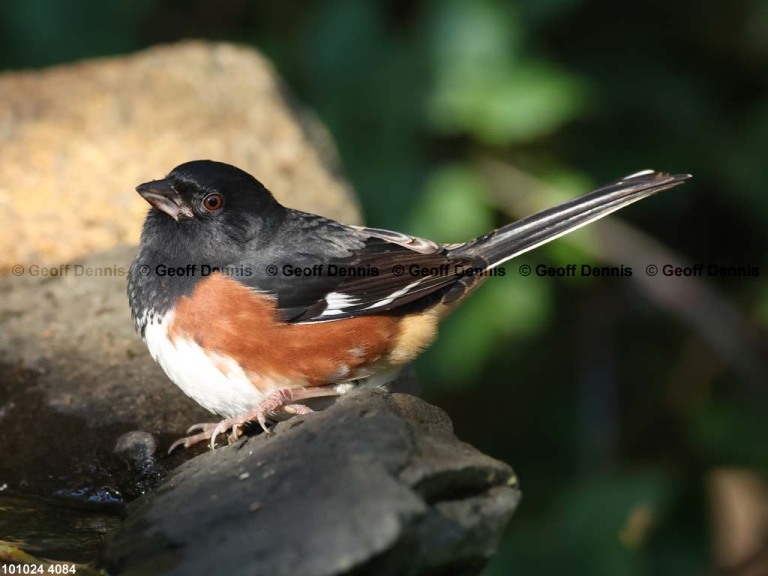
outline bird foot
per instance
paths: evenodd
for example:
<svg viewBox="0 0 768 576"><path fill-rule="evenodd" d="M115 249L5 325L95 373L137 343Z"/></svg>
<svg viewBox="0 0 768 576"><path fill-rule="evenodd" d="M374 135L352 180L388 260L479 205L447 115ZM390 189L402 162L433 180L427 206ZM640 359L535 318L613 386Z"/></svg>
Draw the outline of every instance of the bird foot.
<svg viewBox="0 0 768 576"><path fill-rule="evenodd" d="M281 412L292 416L313 412L307 405L290 403L295 400L331 394L325 389L292 389L278 390L271 393L255 407L244 414L215 423L201 423L192 425L187 431L187 436L175 441L168 450L169 454L180 446L188 448L200 442L210 440L210 448L215 450L215 443L218 436L231 429L228 439L229 444L235 443L242 434L242 428L246 423L257 421L266 434L272 433L267 426L266 421L270 413Z"/></svg>

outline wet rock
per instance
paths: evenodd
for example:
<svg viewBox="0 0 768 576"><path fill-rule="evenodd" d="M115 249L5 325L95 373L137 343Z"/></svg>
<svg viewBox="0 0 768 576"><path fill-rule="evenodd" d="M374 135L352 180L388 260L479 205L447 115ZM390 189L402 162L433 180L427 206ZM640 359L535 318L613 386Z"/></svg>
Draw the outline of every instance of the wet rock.
<svg viewBox="0 0 768 576"><path fill-rule="evenodd" d="M154 436L146 432L140 431L130 431L120 436L117 440L113 452L127 462L143 467L154 465L155 462L154 457L157 450L157 443Z"/></svg>
<svg viewBox="0 0 768 576"><path fill-rule="evenodd" d="M149 355L134 329L127 302L125 273L136 249L122 246L70 264L70 272L52 278L27 275L0 277L0 437L4 438L3 456L0 460L0 482L8 483L10 488L40 495L72 496L96 501L130 499L146 491L145 479L128 470L125 462L113 454L117 439L126 432L142 430L154 435L160 447L168 445L192 423L212 417L173 385ZM75 266L101 271L118 270L117 274L91 277L75 275ZM158 466L165 472L185 458L177 454L174 458L158 457Z"/></svg>
<svg viewBox="0 0 768 576"><path fill-rule="evenodd" d="M110 574L165 574L204 575L215 573L259 575L416 574L479 574L521 497L512 471L507 465L486 456L454 437L450 421L442 411L412 396L357 390L344 396L332 408L279 423L273 436L256 436L192 459L171 474L157 490L130 505L126 522L111 536L106 553L106 566Z"/></svg>
<svg viewBox="0 0 768 576"><path fill-rule="evenodd" d="M113 452L126 466L135 484L134 492L145 493L152 489L164 475L164 469L160 464L157 458L158 446L155 437L151 434L141 431L130 431L120 436L117 440Z"/></svg>

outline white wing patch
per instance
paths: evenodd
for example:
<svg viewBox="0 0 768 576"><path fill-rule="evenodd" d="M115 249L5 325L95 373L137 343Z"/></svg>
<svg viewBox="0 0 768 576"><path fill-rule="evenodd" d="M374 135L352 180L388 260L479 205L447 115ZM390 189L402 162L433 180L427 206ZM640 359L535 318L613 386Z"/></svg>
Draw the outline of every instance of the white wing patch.
<svg viewBox="0 0 768 576"><path fill-rule="evenodd" d="M345 311L346 309L359 303L359 299L351 295L339 292L331 292L326 295L325 298L327 304L326 308L319 317L336 315Z"/></svg>
<svg viewBox="0 0 768 576"><path fill-rule="evenodd" d="M392 293L387 297L376 302L364 309L369 310L383 307L391 303L398 298L407 294L413 289L423 282L432 277L433 276L427 276L414 281L403 288Z"/></svg>
<svg viewBox="0 0 768 576"><path fill-rule="evenodd" d="M330 292L325 298L327 305L326 309L316 318L320 319L340 315L346 313L349 309L360 305L360 299L352 295L339 292ZM384 307L410 292L419 285L433 276L426 276L416 280L404 287L391 293L385 297L362 309L359 311L365 311L372 310Z"/></svg>

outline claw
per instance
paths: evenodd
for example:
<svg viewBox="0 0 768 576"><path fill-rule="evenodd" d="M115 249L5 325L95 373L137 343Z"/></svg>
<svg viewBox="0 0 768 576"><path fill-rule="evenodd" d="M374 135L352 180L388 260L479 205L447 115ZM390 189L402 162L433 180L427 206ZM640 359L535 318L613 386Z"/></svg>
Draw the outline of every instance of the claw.
<svg viewBox="0 0 768 576"><path fill-rule="evenodd" d="M228 444L231 445L237 442L237 441L242 434L241 429L241 424L236 424L232 426L232 430L228 438Z"/></svg>
<svg viewBox="0 0 768 576"><path fill-rule="evenodd" d="M217 436L225 432L228 428L226 419L217 425L213 430L210 437L210 446L211 450L215 450L215 444Z"/></svg>
<svg viewBox="0 0 768 576"><path fill-rule="evenodd" d="M182 438L172 443L167 452L169 455L177 448L183 445L186 449L186 438Z"/></svg>
<svg viewBox="0 0 768 576"><path fill-rule="evenodd" d="M263 413L259 413L257 416L257 420L258 422L265 434L269 435L272 434L271 430L267 427L266 422L266 415Z"/></svg>
<svg viewBox="0 0 768 576"><path fill-rule="evenodd" d="M195 435L188 436L181 438L173 443L168 450L168 454L172 453L177 447L182 446L185 448L188 448L199 442L206 440L209 437L207 432L202 432Z"/></svg>
<svg viewBox="0 0 768 576"><path fill-rule="evenodd" d="M194 424L187 429L186 434L189 435L199 431L201 432L206 431L210 428L211 430L217 423L198 423Z"/></svg>

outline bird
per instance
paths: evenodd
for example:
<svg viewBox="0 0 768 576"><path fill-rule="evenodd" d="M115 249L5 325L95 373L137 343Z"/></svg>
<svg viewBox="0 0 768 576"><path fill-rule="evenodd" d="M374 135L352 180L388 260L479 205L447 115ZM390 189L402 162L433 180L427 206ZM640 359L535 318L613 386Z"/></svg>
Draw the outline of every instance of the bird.
<svg viewBox="0 0 768 576"><path fill-rule="evenodd" d="M257 178L234 166L213 160L193 160L175 167L166 177L139 185L136 190L150 205L142 230L139 247L128 273L128 296L135 328L171 382L221 420L194 425L168 451L208 441L213 450L218 436L229 431L229 444L238 440L247 424L255 421L269 434L268 421L310 412L311 398L339 396L358 386L382 387L396 378L398 372L434 341L440 320L511 259L651 195L682 184L692 176L644 170L612 182L603 187L464 242L445 244L390 230L351 225L283 206Z"/></svg>

